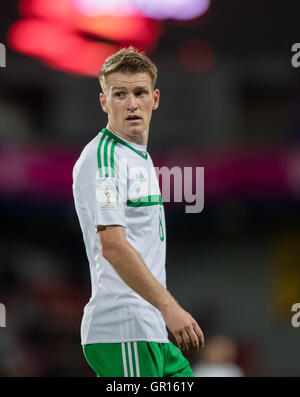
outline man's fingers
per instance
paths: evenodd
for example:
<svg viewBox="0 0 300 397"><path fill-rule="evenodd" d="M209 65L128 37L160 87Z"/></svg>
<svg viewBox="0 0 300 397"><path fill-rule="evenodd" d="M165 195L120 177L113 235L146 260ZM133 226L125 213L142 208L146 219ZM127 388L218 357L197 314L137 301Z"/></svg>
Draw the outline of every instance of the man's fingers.
<svg viewBox="0 0 300 397"><path fill-rule="evenodd" d="M192 350L192 343L190 339L189 335L187 331L183 329L181 332L182 338L184 342L185 347L188 353L189 352Z"/></svg>
<svg viewBox="0 0 300 397"><path fill-rule="evenodd" d="M184 342L181 334L180 332L176 335L174 335L176 339L178 345L181 350L184 350Z"/></svg>
<svg viewBox="0 0 300 397"><path fill-rule="evenodd" d="M201 329L197 323L195 323L193 327L196 334L197 334L200 344L200 345L203 349L204 345L204 335Z"/></svg>
<svg viewBox="0 0 300 397"><path fill-rule="evenodd" d="M198 336L193 328L192 328L188 330L190 340L192 344L192 350L199 350L199 345L201 342L199 340Z"/></svg>

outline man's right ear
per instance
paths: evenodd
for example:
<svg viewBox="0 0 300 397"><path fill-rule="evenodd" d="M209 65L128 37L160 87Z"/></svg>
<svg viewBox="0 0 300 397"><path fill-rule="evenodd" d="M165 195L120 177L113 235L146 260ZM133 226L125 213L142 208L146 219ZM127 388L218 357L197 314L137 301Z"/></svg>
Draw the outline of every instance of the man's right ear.
<svg viewBox="0 0 300 397"><path fill-rule="evenodd" d="M100 93L99 97L102 110L106 113L107 113L106 100L105 94L104 93Z"/></svg>

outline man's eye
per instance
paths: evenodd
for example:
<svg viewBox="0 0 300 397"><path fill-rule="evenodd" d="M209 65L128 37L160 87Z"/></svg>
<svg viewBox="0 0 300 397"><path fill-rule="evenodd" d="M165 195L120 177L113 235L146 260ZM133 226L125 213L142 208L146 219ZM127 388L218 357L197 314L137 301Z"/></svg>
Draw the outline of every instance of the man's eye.
<svg viewBox="0 0 300 397"><path fill-rule="evenodd" d="M140 96L146 93L145 91L138 91L137 94L137 96Z"/></svg>
<svg viewBox="0 0 300 397"><path fill-rule="evenodd" d="M124 95L124 92L118 92L114 94L116 95L114 96L121 97Z"/></svg>

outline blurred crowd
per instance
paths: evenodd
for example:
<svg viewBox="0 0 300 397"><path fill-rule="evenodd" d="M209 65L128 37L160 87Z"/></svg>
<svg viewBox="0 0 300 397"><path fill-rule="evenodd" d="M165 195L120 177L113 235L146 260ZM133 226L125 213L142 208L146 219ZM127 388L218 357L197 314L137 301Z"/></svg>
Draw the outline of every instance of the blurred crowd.
<svg viewBox="0 0 300 397"><path fill-rule="evenodd" d="M57 376L76 377L95 376L83 357L80 342L80 325L83 307L89 298L89 281L85 276L87 272L87 262L82 265L82 281L75 280L68 273L68 267L63 262L63 256L56 252L41 248L41 246L15 243L10 242L5 248L0 269L1 298L6 308L6 328L1 328L0 347L0 376L11 377L50 377ZM245 371L238 365L239 355L238 347L232 338L223 335L208 337L204 349L197 353L185 356L190 360L195 376L243 376ZM75 267L79 267L79 263L74 263Z"/></svg>
<svg viewBox="0 0 300 397"><path fill-rule="evenodd" d="M6 328L1 329L0 346L0 376L93 376L85 361L81 350L79 333L82 310L88 295L89 291L85 284L81 285L72 281L68 275L61 258L37 246L20 245L11 243L6 248L2 257L0 271L1 298L6 308Z"/></svg>

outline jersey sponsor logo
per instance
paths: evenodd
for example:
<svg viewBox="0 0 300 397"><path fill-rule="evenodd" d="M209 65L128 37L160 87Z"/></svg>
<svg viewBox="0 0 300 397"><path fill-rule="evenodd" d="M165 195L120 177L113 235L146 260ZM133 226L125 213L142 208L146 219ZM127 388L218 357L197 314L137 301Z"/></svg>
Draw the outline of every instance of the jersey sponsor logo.
<svg viewBox="0 0 300 397"><path fill-rule="evenodd" d="M97 187L96 194L97 199L100 204L100 208L103 209L108 209L117 210L117 194L116 187L111 185L107 185L105 186L101 186Z"/></svg>

